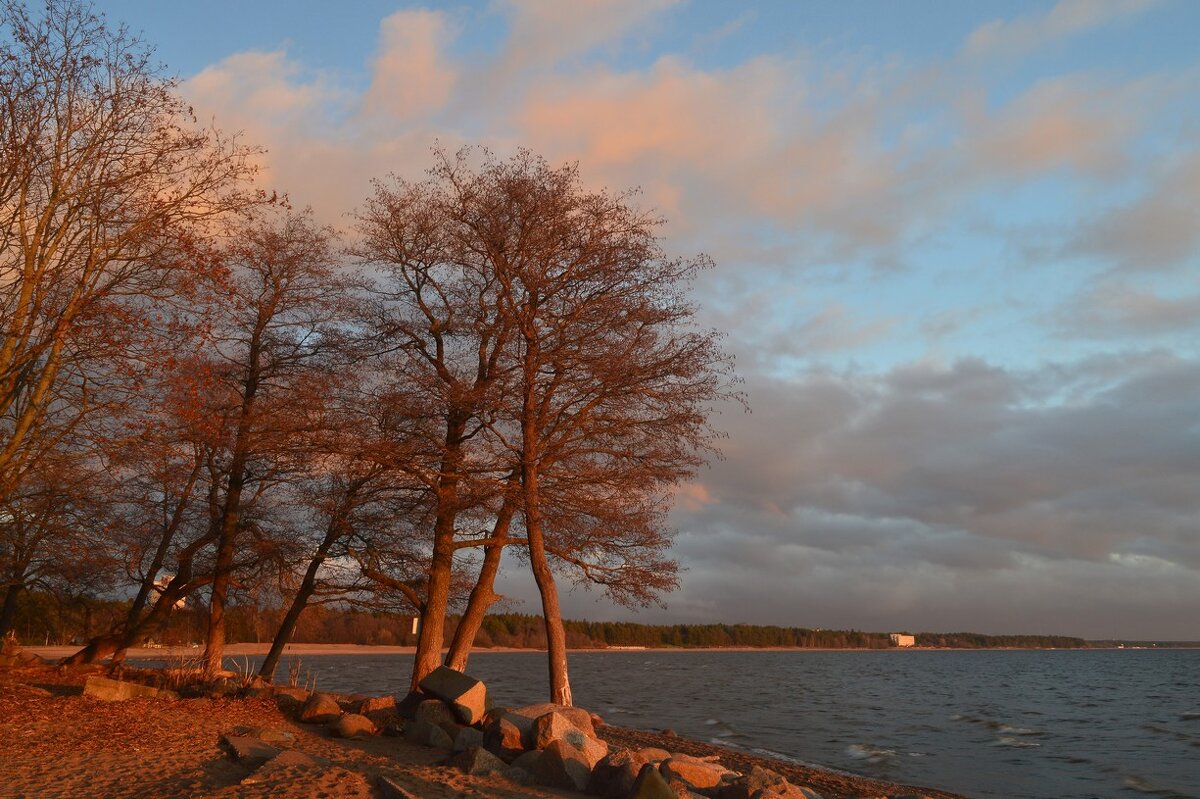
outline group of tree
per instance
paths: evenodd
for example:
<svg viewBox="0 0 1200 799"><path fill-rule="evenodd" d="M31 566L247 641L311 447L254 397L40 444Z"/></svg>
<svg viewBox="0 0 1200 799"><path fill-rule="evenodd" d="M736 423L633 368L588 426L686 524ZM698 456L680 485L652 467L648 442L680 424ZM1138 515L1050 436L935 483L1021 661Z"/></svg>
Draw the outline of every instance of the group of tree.
<svg viewBox="0 0 1200 799"><path fill-rule="evenodd" d="M22 599L32 588L64 597L130 599L109 629L97 631L72 661L120 660L129 647L157 636L179 606L204 604L205 668L217 672L236 609L274 598L280 609L262 674L269 678L308 606L328 602L421 616L412 684L440 665L442 643L450 637L449 665L461 669L497 595L493 583L505 554L528 567L540 594L554 701L571 703L557 581L563 578L599 587L621 604L646 604L677 584L666 518L672 489L710 455L716 436L707 419L714 402L737 396L718 334L696 327L687 288L707 260L670 258L659 243L659 218L636 207L633 195L587 189L574 165L555 167L525 151L503 160L481 149L434 153L434 164L420 182L382 176L343 236L253 184L255 149L198 122L143 43L78 0L50 0L38 16L17 0L0 1L0 630L10 630Z"/></svg>

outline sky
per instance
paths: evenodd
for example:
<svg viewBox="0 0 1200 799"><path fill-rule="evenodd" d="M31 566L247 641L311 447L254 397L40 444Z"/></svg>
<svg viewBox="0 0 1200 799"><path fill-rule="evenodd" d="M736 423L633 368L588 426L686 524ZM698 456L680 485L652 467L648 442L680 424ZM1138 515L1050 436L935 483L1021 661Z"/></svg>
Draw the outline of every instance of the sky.
<svg viewBox="0 0 1200 799"><path fill-rule="evenodd" d="M263 147L261 182L344 229L375 176L422 177L433 145L483 144L502 156L524 146L557 163L576 160L589 186L642 189L639 202L665 216L665 247L678 256L706 252L718 264L695 287L701 323L726 331L751 410L721 409L724 455L677 491L675 553L684 569L681 590L634 616L581 589L564 597L568 617L656 622L739 622L854 629L1053 633L1098 638L1200 639L1200 47L1200 3L1181 0L722 2L702 0L501 0L418 4L377 2L101 0L99 10L145 35L199 117ZM501 586L518 612L538 612L531 581L512 563Z"/></svg>

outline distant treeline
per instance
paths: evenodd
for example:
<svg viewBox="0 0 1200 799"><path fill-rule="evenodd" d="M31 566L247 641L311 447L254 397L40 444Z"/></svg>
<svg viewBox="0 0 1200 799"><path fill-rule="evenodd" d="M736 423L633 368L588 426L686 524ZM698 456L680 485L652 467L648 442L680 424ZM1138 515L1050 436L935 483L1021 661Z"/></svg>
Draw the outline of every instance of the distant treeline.
<svg viewBox="0 0 1200 799"><path fill-rule="evenodd" d="M887 633L739 624L652 625L629 622L600 622L565 620L568 647L579 649L618 647L675 648L846 648L887 649L890 645ZM15 626L18 636L27 644L62 643L85 640L97 629L102 629L128 611L128 602L100 601L31 591L24 599ZM367 645L413 645L412 616L316 604L304 610L292 640L297 643L345 643ZM957 633L916 633L918 646L964 649L1001 648L1080 648L1098 645L1079 638L1059 636L1015 635L992 636L965 632ZM476 647L546 648L544 621L537 615L507 613L486 616L476 639ZM280 608L240 605L229 608L228 629L230 642L268 642L283 612ZM203 635L207 608L190 606L175 613L155 641L167 645L198 643ZM449 644L459 619L452 615L445 636ZM1112 647L1118 642L1102 642Z"/></svg>

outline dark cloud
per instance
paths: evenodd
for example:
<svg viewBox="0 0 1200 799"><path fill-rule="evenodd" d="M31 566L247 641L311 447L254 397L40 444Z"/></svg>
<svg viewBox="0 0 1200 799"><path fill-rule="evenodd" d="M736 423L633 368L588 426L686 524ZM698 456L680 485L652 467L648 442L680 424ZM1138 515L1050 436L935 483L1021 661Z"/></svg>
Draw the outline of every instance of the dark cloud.
<svg viewBox="0 0 1200 799"><path fill-rule="evenodd" d="M683 590L669 599L669 610L641 614L647 620L752 622L857 628L1050 632L1091 636L1200 638L1195 616L1200 588L1200 362L1145 351L1015 373L972 359L945 366L918 363L881 375L810 373L792 380L757 379L748 386L754 413L721 417L731 434L726 459L715 463L699 477L712 503L678 510L676 553L685 568ZM592 617L623 615L582 592L567 598L569 610Z"/></svg>

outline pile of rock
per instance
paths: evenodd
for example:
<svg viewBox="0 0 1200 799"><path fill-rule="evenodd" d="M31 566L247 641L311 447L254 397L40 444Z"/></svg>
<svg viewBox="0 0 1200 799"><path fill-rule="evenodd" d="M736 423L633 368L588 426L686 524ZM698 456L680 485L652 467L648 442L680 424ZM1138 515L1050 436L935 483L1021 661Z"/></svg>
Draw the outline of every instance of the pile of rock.
<svg viewBox="0 0 1200 799"><path fill-rule="evenodd" d="M759 767L744 775L723 767L716 757L698 758L661 749L609 750L608 744L595 733L600 719L580 708L549 704L512 708L491 708L483 682L443 667L421 682L420 687L427 699L414 707L412 720L405 725L404 736L411 741L455 752L448 762L472 775L499 773L517 782L591 793L611 799L821 799L814 790L789 784L784 777Z"/></svg>

